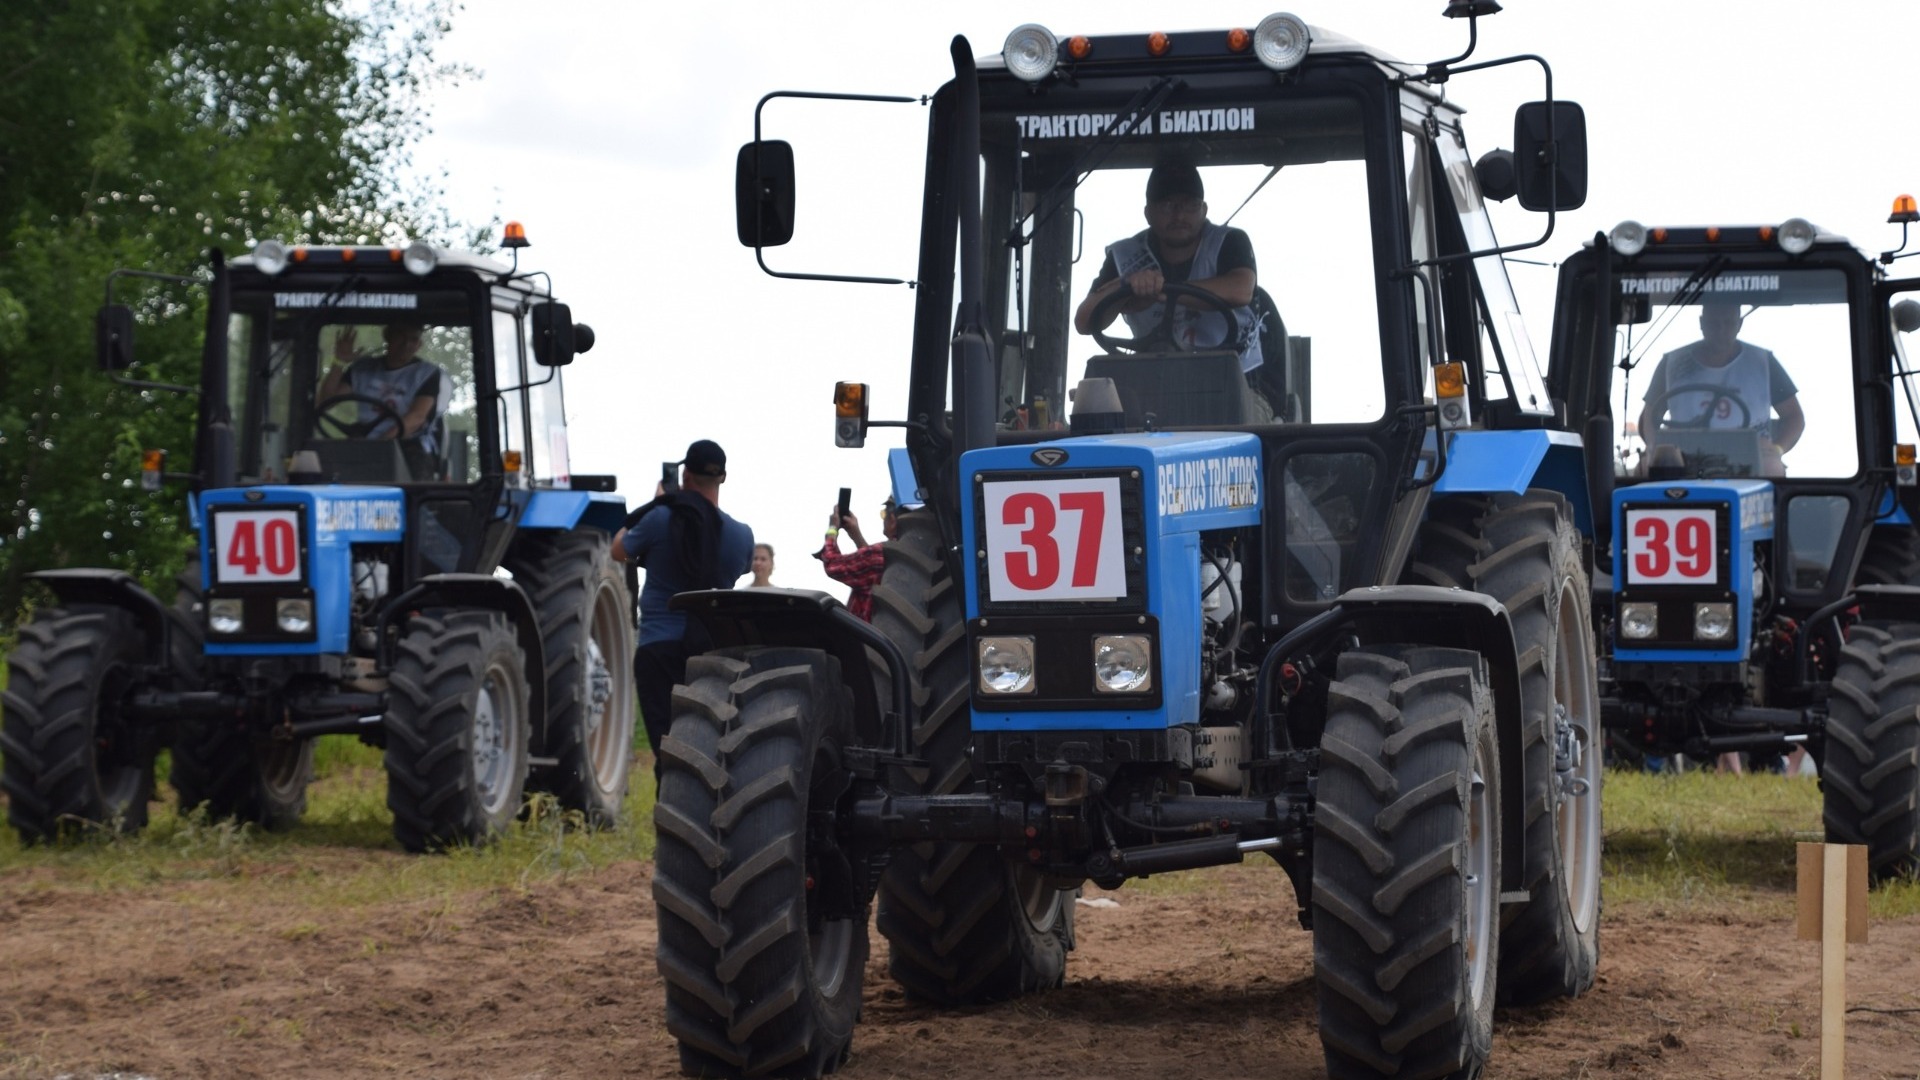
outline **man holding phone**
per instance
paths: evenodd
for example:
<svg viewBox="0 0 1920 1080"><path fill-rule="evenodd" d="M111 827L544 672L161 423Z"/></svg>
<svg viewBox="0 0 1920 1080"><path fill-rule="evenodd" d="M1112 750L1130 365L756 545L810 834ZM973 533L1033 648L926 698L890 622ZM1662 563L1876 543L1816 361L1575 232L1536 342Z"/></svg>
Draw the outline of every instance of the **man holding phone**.
<svg viewBox="0 0 1920 1080"><path fill-rule="evenodd" d="M865 621L871 621L873 587L880 582L885 563L882 545L866 543L857 518L847 509L851 489L841 488L841 501L831 513L824 547L814 556L822 560L827 576L851 588L846 607L856 616ZM890 495L882 506L883 539L892 540L898 537L897 505ZM840 553L838 537L843 527L855 544L855 551L845 554Z"/></svg>
<svg viewBox="0 0 1920 1080"><path fill-rule="evenodd" d="M669 610L669 600L678 592L731 587L738 578L749 572L754 544L752 529L718 509L719 491L727 476L725 451L715 442L702 439L691 444L682 463L669 463L655 499L630 515L625 528L615 535L611 552L616 560L634 562L647 571L639 602L641 614L640 637L633 661L637 693L649 742L656 752L654 769L657 785L660 771L657 751L670 728L672 686L684 681L688 657L708 644L683 613ZM673 464L681 466L677 484L669 485Z"/></svg>

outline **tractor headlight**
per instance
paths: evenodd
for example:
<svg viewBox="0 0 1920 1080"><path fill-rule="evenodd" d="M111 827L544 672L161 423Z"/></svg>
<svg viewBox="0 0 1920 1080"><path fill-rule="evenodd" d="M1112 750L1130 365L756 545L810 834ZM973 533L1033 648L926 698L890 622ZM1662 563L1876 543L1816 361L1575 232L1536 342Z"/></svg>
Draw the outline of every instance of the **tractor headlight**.
<svg viewBox="0 0 1920 1080"><path fill-rule="evenodd" d="M1657 605L1647 602L1628 602L1621 605L1620 614L1620 631L1624 638L1641 640L1654 638L1658 631Z"/></svg>
<svg viewBox="0 0 1920 1080"><path fill-rule="evenodd" d="M313 621L312 602L306 598L280 599L276 607L276 619L279 630L292 634L304 634L312 629Z"/></svg>
<svg viewBox="0 0 1920 1080"><path fill-rule="evenodd" d="M252 252L255 268L267 276L276 276L286 269L288 262L288 250L281 241L274 239L267 239L256 244Z"/></svg>
<svg viewBox="0 0 1920 1080"><path fill-rule="evenodd" d="M1733 604L1724 602L1694 604L1694 636L1696 640L1723 641L1731 638L1733 631Z"/></svg>
<svg viewBox="0 0 1920 1080"><path fill-rule="evenodd" d="M1006 695L1031 693L1034 688L1034 639L1030 636L981 637L977 643L978 685L984 694Z"/></svg>
<svg viewBox="0 0 1920 1080"><path fill-rule="evenodd" d="M1609 233L1609 244L1616 253L1624 257L1632 257L1638 255L1646 246L1648 235L1646 227L1637 221L1625 220L1616 225Z"/></svg>
<svg viewBox="0 0 1920 1080"><path fill-rule="evenodd" d="M1139 693L1151 690L1151 640L1146 634L1095 636L1093 644L1093 662L1096 690L1105 693Z"/></svg>
<svg viewBox="0 0 1920 1080"><path fill-rule="evenodd" d="M415 240L407 246L402 255L403 267L417 276L424 276L432 272L437 265L437 252L432 245L423 240Z"/></svg>
<svg viewBox="0 0 1920 1080"><path fill-rule="evenodd" d="M1799 255L1810 249L1817 235L1817 228L1806 219L1796 217L1786 221L1778 228L1777 241L1781 249L1789 255Z"/></svg>
<svg viewBox="0 0 1920 1080"><path fill-rule="evenodd" d="M226 635L237 634L243 630L243 602L235 598L217 598L209 601L206 606L208 627L212 633Z"/></svg>
<svg viewBox="0 0 1920 1080"><path fill-rule="evenodd" d="M1311 42L1309 29L1301 19L1289 13L1275 13L1264 18L1257 26L1254 34L1253 51L1262 64L1277 72L1285 72L1298 66L1307 56Z"/></svg>
<svg viewBox="0 0 1920 1080"><path fill-rule="evenodd" d="M1053 72L1058 60L1058 39L1046 27L1031 23L1020 26L1010 33L1003 47L1003 59L1010 73L1022 80L1031 83L1039 82Z"/></svg>

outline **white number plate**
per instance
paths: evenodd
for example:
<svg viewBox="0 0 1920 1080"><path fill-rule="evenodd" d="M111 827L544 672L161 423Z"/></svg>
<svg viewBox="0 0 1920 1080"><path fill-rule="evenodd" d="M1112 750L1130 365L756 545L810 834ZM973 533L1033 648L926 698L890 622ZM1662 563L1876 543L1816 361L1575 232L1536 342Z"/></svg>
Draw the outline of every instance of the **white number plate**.
<svg viewBox="0 0 1920 1080"><path fill-rule="evenodd" d="M1114 600L1127 596L1120 510L1120 482L1118 477L1090 477L1058 480L1028 480L984 484L989 599L995 602L1049 600Z"/></svg>
<svg viewBox="0 0 1920 1080"><path fill-rule="evenodd" d="M211 514L214 526L215 580L224 583L256 583L298 580L301 575L298 513L291 509L222 511Z"/></svg>
<svg viewBox="0 0 1920 1080"><path fill-rule="evenodd" d="M1626 515L1626 548L1627 580L1628 584L1712 584L1718 579L1717 515L1711 508L1691 508L1627 510Z"/></svg>

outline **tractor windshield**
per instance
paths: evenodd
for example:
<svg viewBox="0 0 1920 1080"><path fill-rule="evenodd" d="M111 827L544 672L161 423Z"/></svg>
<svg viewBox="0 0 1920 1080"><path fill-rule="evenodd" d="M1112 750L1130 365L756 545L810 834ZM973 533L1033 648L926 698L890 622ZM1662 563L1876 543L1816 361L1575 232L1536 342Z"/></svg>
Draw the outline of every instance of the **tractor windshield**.
<svg viewBox="0 0 1920 1080"><path fill-rule="evenodd" d="M1617 423L1618 472L1635 477L1851 477L1858 471L1853 357L1846 275L1835 269L1730 267L1724 259L1693 266L1616 272L1613 317L1615 343L1612 411Z"/></svg>
<svg viewBox="0 0 1920 1080"><path fill-rule="evenodd" d="M236 291L227 339L239 469L244 482L283 482L304 464L327 481L347 483L470 482L479 477L472 310L468 293L455 290L415 292L374 291L351 280L333 291L308 285L276 291Z"/></svg>
<svg viewBox="0 0 1920 1080"><path fill-rule="evenodd" d="M1384 414L1375 223L1405 216L1405 207L1371 205L1396 189L1369 171L1369 157L1382 158L1388 134L1369 130L1361 100L1335 95L1244 102L1181 90L1121 134L1125 112L1050 112L1029 100L984 115L982 140L988 233L1001 260L990 268L989 299L1002 329L997 356L1003 427L1025 429L1062 424L1070 413L1113 405L1062 400L1083 378L1112 378L1127 425L1189 426L1269 422L1370 422Z"/></svg>

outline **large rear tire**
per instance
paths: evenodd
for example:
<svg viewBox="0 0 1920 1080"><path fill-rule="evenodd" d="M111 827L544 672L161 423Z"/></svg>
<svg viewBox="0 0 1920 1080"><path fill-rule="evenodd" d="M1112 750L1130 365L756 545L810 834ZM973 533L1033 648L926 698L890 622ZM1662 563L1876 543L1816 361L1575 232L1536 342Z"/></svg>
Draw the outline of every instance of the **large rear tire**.
<svg viewBox="0 0 1920 1080"><path fill-rule="evenodd" d="M878 889L877 926L890 943L890 973L912 997L937 1004L956 1005L1004 1000L1061 985L1072 938L1073 894L1052 888L1032 868L1010 862L997 849L973 844L929 842L896 848ZM884 578L874 590L873 625L898 644L913 670L913 743L928 770L892 770L888 782L895 791L944 795L969 790L974 782L970 765L969 668L960 591L947 572L933 515L923 511L901 515L898 538L886 545Z"/></svg>
<svg viewBox="0 0 1920 1080"><path fill-rule="evenodd" d="M1920 585L1920 537L1913 526L1880 526L1872 529L1856 577L1858 584Z"/></svg>
<svg viewBox="0 0 1920 1080"><path fill-rule="evenodd" d="M1870 878L1879 882L1920 868L1920 626L1908 624L1859 623L1851 627L1831 689L1824 757L1820 770L1827 841L1867 846Z"/></svg>
<svg viewBox="0 0 1920 1080"><path fill-rule="evenodd" d="M659 934L657 962L667 988L667 1028L679 1040L682 1071L694 1076L818 1076L836 1069L846 1056L859 1012L868 945L867 903L846 853L837 846L834 810L851 783L841 752L852 736L852 705L836 659L815 649L739 649L690 659L686 685L675 689L673 725L660 750L664 770L654 819L658 838L653 886Z"/></svg>
<svg viewBox="0 0 1920 1080"><path fill-rule="evenodd" d="M405 849L415 852L493 841L515 819L520 809L527 770L529 724L524 655L505 617L495 611L441 611L415 616L407 626L389 682L385 762L389 781L387 803L394 816L394 835Z"/></svg>
<svg viewBox="0 0 1920 1080"><path fill-rule="evenodd" d="M1420 538L1408 579L1482 592L1507 607L1519 652L1525 785L1523 834L1528 901L1508 907L1500 945L1502 1001L1525 1005L1580 994L1591 987L1597 974L1601 896L1603 738L1598 701L1588 578L1570 508L1559 493L1535 490L1523 496L1453 499L1437 505Z"/></svg>
<svg viewBox="0 0 1920 1080"><path fill-rule="evenodd" d="M634 651L629 602L623 574L610 558L607 537L597 531L522 534L505 563L538 612L546 660L548 713L543 744L535 754L558 760L556 765L533 770L528 787L553 793L562 808L581 812L592 827L616 827L620 820L629 781L635 711L631 659Z"/></svg>
<svg viewBox="0 0 1920 1080"><path fill-rule="evenodd" d="M313 777L314 742L310 739L286 740L253 738L247 725L224 721L205 721L184 725L172 744L170 782L177 791L182 812L204 807L209 818L249 822L270 830L285 830L297 824L305 812L307 789Z"/></svg>
<svg viewBox="0 0 1920 1080"><path fill-rule="evenodd" d="M1330 691L1316 806L1312 901L1320 1028L1329 1076L1337 1080L1384 1077L1418 1080L1477 1077L1490 1052L1499 942L1500 843L1498 750L1491 700L1479 655L1457 649L1360 648L1341 655Z"/></svg>
<svg viewBox="0 0 1920 1080"><path fill-rule="evenodd" d="M15 647L8 656L9 676L0 723L0 785L8 796L8 818L24 843L59 841L102 831L133 833L145 828L153 785L154 733L123 718L119 705L139 681L144 653L140 629L129 612L107 608L53 608L40 610L19 632Z"/></svg>

